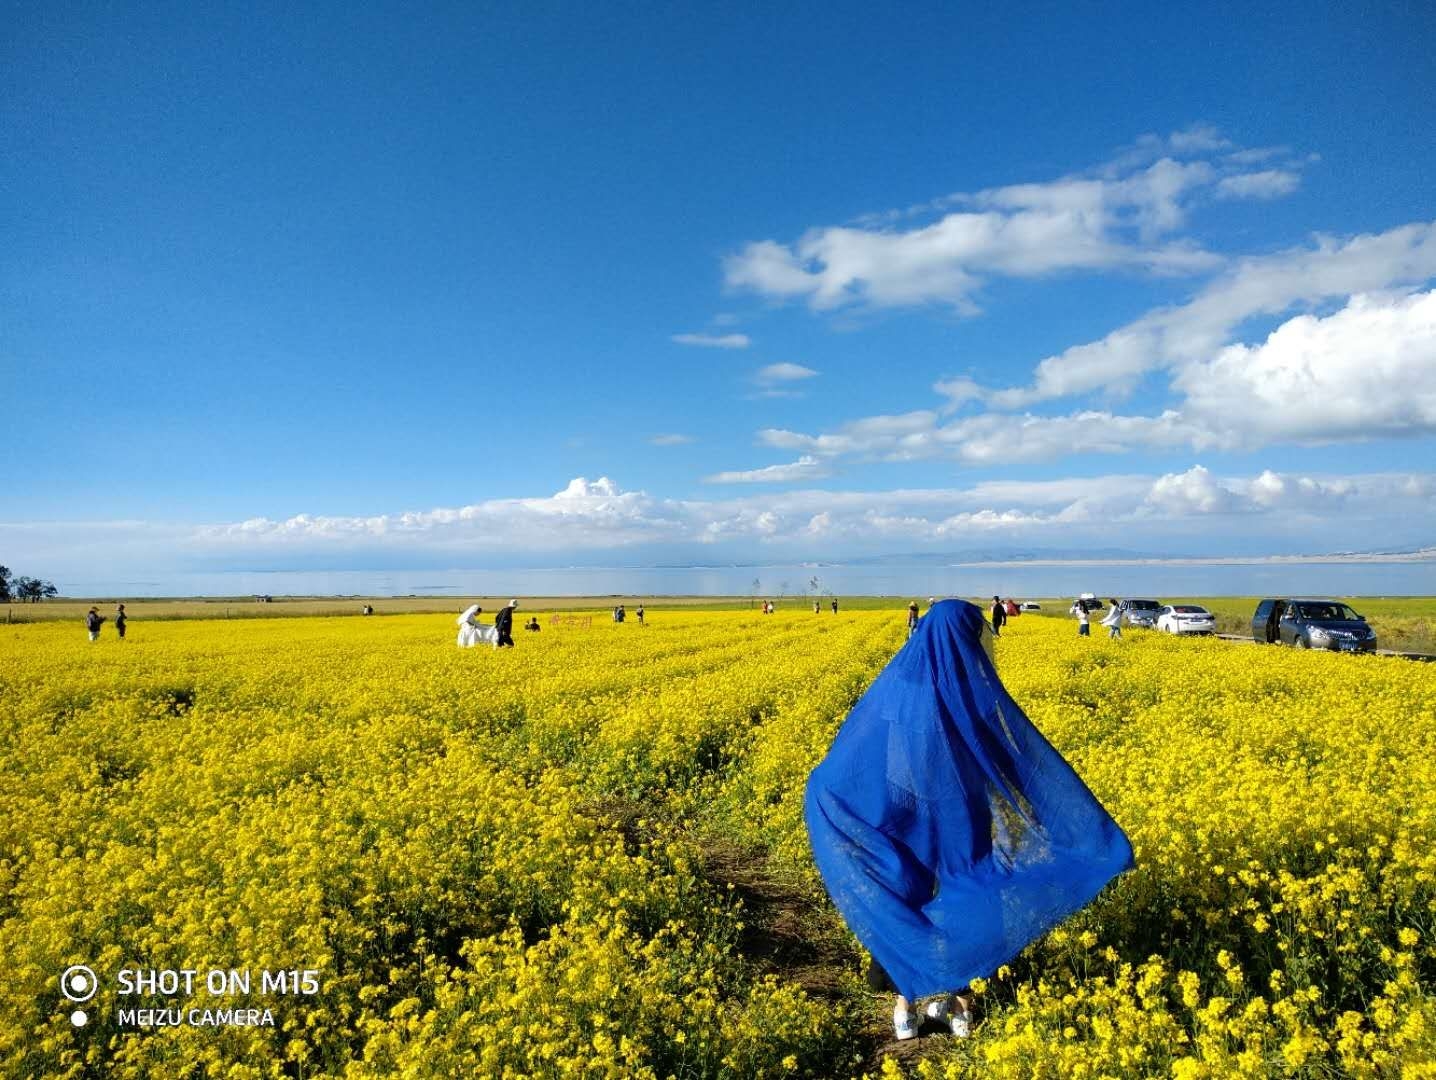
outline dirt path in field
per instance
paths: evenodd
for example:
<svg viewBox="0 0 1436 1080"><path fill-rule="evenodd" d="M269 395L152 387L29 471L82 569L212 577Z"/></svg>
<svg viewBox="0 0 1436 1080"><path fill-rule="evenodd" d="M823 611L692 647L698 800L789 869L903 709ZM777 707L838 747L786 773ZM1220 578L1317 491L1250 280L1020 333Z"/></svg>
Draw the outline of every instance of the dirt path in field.
<svg viewBox="0 0 1436 1080"><path fill-rule="evenodd" d="M907 1069L926 1057L945 1056L953 1044L947 1025L924 1019L919 1029L919 1038L901 1042L893 1038L890 997L869 993L862 984L862 958L836 912L823 898L813 895L808 885L785 877L762 853L747 851L724 840L704 842L704 877L723 891L731 884L736 898L742 902L745 925L738 945L743 956L762 974L774 974L817 999L849 1012L848 1044L841 1055L850 1061L855 1055L863 1062L853 1073L879 1073L884 1057L893 1057Z"/></svg>

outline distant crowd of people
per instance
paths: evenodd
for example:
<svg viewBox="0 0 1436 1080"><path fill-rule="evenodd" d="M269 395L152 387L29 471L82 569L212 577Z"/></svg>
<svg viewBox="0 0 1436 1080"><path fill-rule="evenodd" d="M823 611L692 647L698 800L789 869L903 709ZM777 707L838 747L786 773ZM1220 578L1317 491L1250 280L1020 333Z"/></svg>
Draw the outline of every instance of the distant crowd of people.
<svg viewBox="0 0 1436 1080"><path fill-rule="evenodd" d="M493 625L485 625L478 620L484 609L476 603L459 614L457 645L462 648L488 643L495 649L514 646L512 632L514 611L518 606L518 599L512 599L495 614ZM1019 606L1012 600L993 595L989 616L990 629L994 637L999 637L1009 618L1019 613ZM1079 636L1090 636L1091 612L1102 609L1102 602L1085 595L1072 603L1069 613L1077 620ZM1112 597L1109 610L1099 623L1109 630L1109 639L1121 640L1122 602ZM107 618L93 605L84 617L90 641L97 641ZM907 628L909 638L917 631L921 616L919 601L913 600L907 608ZM125 638L127 618L124 603L119 603L112 621L119 639ZM612 610L612 621L621 624L627 620L626 606L618 603ZM529 632L539 632L542 628L534 615L522 628ZM772 615L776 610L776 603L766 599L761 606L762 615ZM645 611L641 602L634 611L637 623L645 625ZM839 612L839 600L834 596L828 603L834 616ZM374 615L374 607L366 602L361 609L362 616ZM813 614L821 614L821 600L814 599ZM929 597L927 605L929 609L937 602L935 597Z"/></svg>

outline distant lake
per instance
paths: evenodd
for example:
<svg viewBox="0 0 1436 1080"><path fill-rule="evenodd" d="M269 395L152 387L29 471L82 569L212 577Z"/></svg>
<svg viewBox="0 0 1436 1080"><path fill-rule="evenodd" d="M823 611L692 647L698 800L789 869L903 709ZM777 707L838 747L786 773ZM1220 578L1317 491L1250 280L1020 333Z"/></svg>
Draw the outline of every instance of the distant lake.
<svg viewBox="0 0 1436 1080"><path fill-rule="evenodd" d="M233 596L258 595L454 595L575 596L752 595L757 578L760 596L803 593L816 575L820 589L840 595L1064 597L1090 591L1104 596L1339 595L1436 595L1436 561L1408 562L1173 564L1114 563L1045 565L937 565L933 564L819 565L481 570L231 572L152 575L146 580L57 581L62 594L75 597Z"/></svg>

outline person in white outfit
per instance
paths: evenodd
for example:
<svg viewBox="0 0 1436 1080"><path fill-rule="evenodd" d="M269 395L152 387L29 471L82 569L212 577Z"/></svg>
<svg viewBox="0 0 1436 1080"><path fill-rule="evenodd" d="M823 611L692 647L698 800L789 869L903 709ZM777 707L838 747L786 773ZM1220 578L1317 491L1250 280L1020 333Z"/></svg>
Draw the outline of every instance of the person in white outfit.
<svg viewBox="0 0 1436 1080"><path fill-rule="evenodd" d="M481 625L477 618L482 612L482 608L476 604L467 608L456 620L459 629L456 643L458 647L468 648L481 644L494 644L497 640L497 632L494 627Z"/></svg>
<svg viewBox="0 0 1436 1080"><path fill-rule="evenodd" d="M1109 629L1109 639L1121 639L1121 632L1120 625L1123 615L1123 611L1118 600L1114 598L1111 601L1111 609L1100 623Z"/></svg>

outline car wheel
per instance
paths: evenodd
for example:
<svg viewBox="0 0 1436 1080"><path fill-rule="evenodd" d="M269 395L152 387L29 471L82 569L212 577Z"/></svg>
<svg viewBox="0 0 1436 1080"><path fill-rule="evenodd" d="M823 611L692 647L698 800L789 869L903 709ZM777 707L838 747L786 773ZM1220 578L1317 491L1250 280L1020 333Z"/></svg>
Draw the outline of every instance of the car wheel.
<svg viewBox="0 0 1436 1080"><path fill-rule="evenodd" d="M1310 647L1308 641L1303 637L1297 637L1294 642L1294 645L1299 649L1307 649Z"/></svg>

